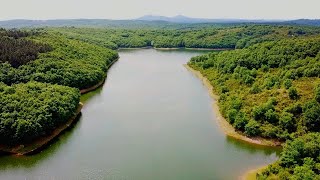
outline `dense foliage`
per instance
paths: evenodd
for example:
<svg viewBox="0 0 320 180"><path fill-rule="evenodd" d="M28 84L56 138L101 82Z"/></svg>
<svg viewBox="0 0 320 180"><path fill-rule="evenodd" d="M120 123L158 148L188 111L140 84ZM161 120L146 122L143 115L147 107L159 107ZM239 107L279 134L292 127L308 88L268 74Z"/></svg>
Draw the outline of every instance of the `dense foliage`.
<svg viewBox="0 0 320 180"><path fill-rule="evenodd" d="M13 144L30 142L36 138L47 134L60 124L68 120L74 113L78 106L80 98L79 90L73 88L57 85L44 84L44 83L31 82L24 84L19 84L11 86L8 86L0 82L0 144Z"/></svg>
<svg viewBox="0 0 320 180"><path fill-rule="evenodd" d="M320 81L320 37L300 38L281 40L254 45L244 49L210 54L192 58L189 65L201 71L211 82L216 87L215 91L220 94L219 104L221 108L221 112L236 129L243 132L249 136L259 136L267 138L274 138L282 140L290 139L298 135L313 131L320 131L319 127L320 123L317 117L320 113L319 96L318 98L319 90L316 86Z"/></svg>
<svg viewBox="0 0 320 180"><path fill-rule="evenodd" d="M264 25L246 25L222 26L205 26L197 25L199 26L173 29L148 28L134 29L114 29L92 28L56 28L52 29L67 36L67 37L95 44L113 49L122 48L130 48L151 46L157 48L232 48L230 49L247 47L251 45L266 41L271 41L279 39L296 37L297 36L308 36L320 33L320 28L311 27Z"/></svg>
<svg viewBox="0 0 320 180"><path fill-rule="evenodd" d="M220 95L219 104L222 114L237 130L248 136L261 137L275 139L282 141L289 140L282 156L289 159L285 152L297 151L300 155L288 164L284 164L285 160L279 159L280 163L275 165L279 171L287 173L288 177L297 177L302 175L293 176L294 172L303 172L307 167L311 177L316 177L311 173L319 174L315 166L309 165L319 163L314 154L307 154L301 155L300 150L294 150L296 141L292 140L303 135L297 143L308 143L309 136L315 139L319 138L317 134L305 135L309 133L319 132L320 98L320 29L315 27L271 25L239 25L235 26L199 26L175 28L108 29L104 28L53 28L24 31L0 29L0 144L13 144L29 142L50 132L73 115L79 101L79 90L73 88L84 89L97 84L105 78L108 67L118 58L118 54L111 49L141 47L151 46L157 48L226 48L235 50L216 52L192 58L189 65L207 77L215 88L215 92ZM277 176L278 172L268 170L259 177Z"/></svg>
<svg viewBox="0 0 320 180"><path fill-rule="evenodd" d="M65 122L74 114L78 106L80 99L80 94L79 90L93 86L105 79L107 68L118 58L118 54L114 51L95 45L76 40L69 39L58 33L48 32L42 29L25 31L15 30L7 30L1 29L0 32L0 135L0 144L14 145L17 144L24 144L51 133L56 127Z"/></svg>
<svg viewBox="0 0 320 180"><path fill-rule="evenodd" d="M51 50L51 47L45 44L40 43L36 43L33 41L23 38L29 36L33 33L29 32L22 31L16 30L10 30L0 29L0 63L7 62L13 66L13 67L17 67L24 64L36 59L38 57L38 53L43 53Z"/></svg>
<svg viewBox="0 0 320 180"><path fill-rule="evenodd" d="M257 44L243 49L230 51L216 52L192 58L189 65L206 76L214 87L214 91L220 95L219 104L221 112L226 119L240 132L248 136L268 138L283 141L288 140L281 157L279 161L267 169L259 178L264 179L280 178L281 179L319 179L320 172L318 168L319 158L320 122L320 36L314 36L310 37L303 37L285 39Z"/></svg>
<svg viewBox="0 0 320 180"><path fill-rule="evenodd" d="M96 84L105 78L107 69L112 62L118 58L118 54L112 50L75 40L66 39L65 37L55 33L43 33L40 35L29 37L33 41L41 43L45 42L52 47L52 51L45 53L39 54L37 59L24 65L22 65L17 68L12 67L9 63L4 63L0 64L0 80L8 85L18 83L25 83L31 80L40 82L44 82L54 84L58 84L82 89L90 87Z"/></svg>
<svg viewBox="0 0 320 180"><path fill-rule="evenodd" d="M283 151L281 154L280 158L275 164L269 165L267 169L263 172L257 175L257 179L261 180L268 179L298 180L316 180L320 179L320 133L311 133L300 137L292 141L288 141L284 147Z"/></svg>

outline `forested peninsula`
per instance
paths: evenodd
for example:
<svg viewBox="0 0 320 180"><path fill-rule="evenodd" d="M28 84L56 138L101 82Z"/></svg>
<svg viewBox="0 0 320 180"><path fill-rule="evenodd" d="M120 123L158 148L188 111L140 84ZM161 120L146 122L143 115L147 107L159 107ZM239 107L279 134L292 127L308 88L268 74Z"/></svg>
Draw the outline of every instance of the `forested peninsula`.
<svg viewBox="0 0 320 180"><path fill-rule="evenodd" d="M23 154L29 152L16 147L20 145L37 146L31 143L38 139L51 135L56 128L67 122L77 114L79 113L78 109L80 100L80 90L92 87L104 80L106 76L106 72L110 64L117 60L118 56L117 52L98 46L76 40L72 40L58 33L54 33L41 29L23 30L10 30L0 29L0 36L1 39L0 44L0 100L1 107L0 118L0 146L3 151ZM32 150L35 148L24 148Z"/></svg>
<svg viewBox="0 0 320 180"><path fill-rule="evenodd" d="M65 27L16 30L0 29L0 132L0 144L7 147L14 147L31 143L39 138L47 136L60 126L76 115L79 108L80 94L97 86L103 82L106 77L106 73L111 64L118 59L118 54L115 50L122 48L141 48L145 47L160 48L195 48L228 49L228 51L213 52L192 58L187 65L197 71L209 80L215 94L219 96L218 104L223 117L241 134L250 138L260 138L281 142L284 148L279 160L257 175L257 179L320 179L320 153L319 142L320 120L320 28L316 27L287 25L272 25L240 24L238 25L201 26L179 26L167 28L85 28Z"/></svg>

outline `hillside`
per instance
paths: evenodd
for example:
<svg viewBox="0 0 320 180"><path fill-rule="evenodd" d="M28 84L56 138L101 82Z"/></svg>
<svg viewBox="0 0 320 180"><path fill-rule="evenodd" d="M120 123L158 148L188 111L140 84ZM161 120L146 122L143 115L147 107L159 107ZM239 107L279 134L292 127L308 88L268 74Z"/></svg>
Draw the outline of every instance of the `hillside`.
<svg viewBox="0 0 320 180"><path fill-rule="evenodd" d="M113 49L122 48L133 48L151 46L155 48L204 48L219 49L224 48L233 49L237 48L238 49L244 48L254 44L266 41L273 41L278 39L289 38L300 36L309 36L320 33L320 29L315 27L286 26L274 25L232 25L234 26L214 27L201 27L203 26L175 29L168 28L148 29L143 28L137 29L115 29L93 28L50 28L51 30L62 33L68 37L74 39L95 44L101 46Z"/></svg>
<svg viewBox="0 0 320 180"><path fill-rule="evenodd" d="M233 127L241 133L249 137L260 137L279 140L285 142L286 140L295 142L297 137L305 136L309 133L314 132L319 132L320 122L318 117L320 113L320 35L310 37L301 37L261 43L239 50L229 51L209 54L192 58L188 65L195 69L200 71L204 76L208 78L214 88L214 92L220 96L219 101L219 105L221 113ZM267 171L277 176L278 171L270 167ZM280 164L278 169L285 168L287 164L282 164L283 158L279 159ZM293 173L292 169L283 169L287 175ZM310 155L306 154L304 158L308 157L313 158L320 153ZM265 173L259 178L268 177L272 174ZM285 158L287 152L286 147L281 157ZM294 161L290 167L294 168L298 164ZM301 162L300 156L295 157ZM315 171L314 179L318 171ZM284 146L290 146L290 143ZM303 139L301 143L305 143ZM300 153L300 149L296 150ZM293 149L296 147L289 147Z"/></svg>
<svg viewBox="0 0 320 180"><path fill-rule="evenodd" d="M320 124L319 118L320 110L320 29L316 27L285 25L242 25L171 28L140 28L136 29L116 28L86 28L64 27L29 29L23 31L0 29L0 58L0 91L1 97L0 130L0 146L4 144L11 146L28 143L51 132L57 127L73 117L80 99L80 90L94 87L103 81L109 66L119 57L115 49L148 47L159 48L195 48L228 49L228 51L214 52L192 58L187 65L199 71L210 81L214 88L214 92L220 96L219 105L221 113L238 132L249 137L259 137L283 142L285 148L279 160L259 175L260 179L275 177L293 177L298 176L317 178L319 173L317 167L319 151L307 152L317 147L312 145L317 142ZM309 172L308 176L301 175L301 169ZM298 154L289 154L292 150Z"/></svg>
<svg viewBox="0 0 320 180"><path fill-rule="evenodd" d="M118 54L112 50L75 40L71 40L57 33L50 33L44 30L34 30L25 31L0 29L0 37L1 41L0 46L1 57L0 64L0 132L0 146L5 145L13 146L19 144L31 143L38 138L48 135L57 127L64 123L74 116L79 105L80 97L80 93L79 89L89 88L104 80L109 65L118 58Z"/></svg>

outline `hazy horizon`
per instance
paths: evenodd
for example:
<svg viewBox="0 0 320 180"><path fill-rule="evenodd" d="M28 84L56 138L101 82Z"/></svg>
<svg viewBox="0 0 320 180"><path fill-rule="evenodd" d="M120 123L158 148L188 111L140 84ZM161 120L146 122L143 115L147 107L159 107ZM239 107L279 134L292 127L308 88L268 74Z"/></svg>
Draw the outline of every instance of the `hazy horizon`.
<svg viewBox="0 0 320 180"><path fill-rule="evenodd" d="M303 1L295 0L271 0L267 1L255 0L227 0L223 1L213 0L200 0L196 1L168 0L157 1L139 0L125 1L127 0L93 0L89 1L81 0L57 0L53 1L45 0L31 0L27 1L11 0L2 0L2 5L0 8L0 20L24 19L37 20L68 19L110 19L117 20L134 19L146 15L165 16L170 17L180 15L195 18L218 19L250 19L254 20L258 19L273 20L311 19L320 19L320 13L317 11L320 4L317 0L307 0Z"/></svg>

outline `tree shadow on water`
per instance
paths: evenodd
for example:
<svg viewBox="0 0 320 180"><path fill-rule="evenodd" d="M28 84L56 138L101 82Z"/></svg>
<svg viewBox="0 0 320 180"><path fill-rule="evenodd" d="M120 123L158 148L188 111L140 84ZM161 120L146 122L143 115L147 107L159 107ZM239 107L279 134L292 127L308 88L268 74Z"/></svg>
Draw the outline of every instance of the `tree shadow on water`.
<svg viewBox="0 0 320 180"><path fill-rule="evenodd" d="M13 155L5 154L7 153L0 154L0 171L3 170L17 169L24 168L31 168L35 167L41 163L42 162L51 158L62 149L64 145L70 141L75 135L81 125L81 113L80 113L73 123L66 129L56 137L47 144L34 152L34 153L26 155L21 156Z"/></svg>
<svg viewBox="0 0 320 180"><path fill-rule="evenodd" d="M256 153L261 153L261 152L265 154L266 155L272 155L270 154L276 153L277 156L279 156L282 150L282 147L275 147L259 145L250 143L243 141L227 136L226 137L227 146L234 146L235 148L244 150L249 152L253 154Z"/></svg>

